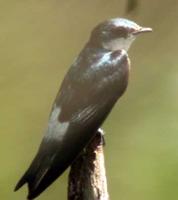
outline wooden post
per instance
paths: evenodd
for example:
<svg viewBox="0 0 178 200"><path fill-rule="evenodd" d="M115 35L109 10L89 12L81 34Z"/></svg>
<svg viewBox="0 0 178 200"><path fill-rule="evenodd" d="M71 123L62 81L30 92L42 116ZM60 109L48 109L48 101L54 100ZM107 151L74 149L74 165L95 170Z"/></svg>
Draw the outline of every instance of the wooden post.
<svg viewBox="0 0 178 200"><path fill-rule="evenodd" d="M104 158L104 154L103 150L104 140L103 132L100 128L100 130L98 130L96 135L82 153L75 161L72 165L71 168L69 175L68 190L68 200L109 200L109 197L107 189L107 182L105 170Z"/></svg>

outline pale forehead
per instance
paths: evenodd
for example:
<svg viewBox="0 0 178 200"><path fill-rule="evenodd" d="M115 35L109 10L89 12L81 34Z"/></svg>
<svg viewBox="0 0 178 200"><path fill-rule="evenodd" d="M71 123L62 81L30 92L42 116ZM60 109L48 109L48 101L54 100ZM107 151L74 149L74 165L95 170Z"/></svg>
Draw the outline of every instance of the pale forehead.
<svg viewBox="0 0 178 200"><path fill-rule="evenodd" d="M111 19L110 21L111 25L112 23L113 25L118 27L119 26L127 28L137 28L141 27L137 24L129 20L121 18L114 18L116 19Z"/></svg>

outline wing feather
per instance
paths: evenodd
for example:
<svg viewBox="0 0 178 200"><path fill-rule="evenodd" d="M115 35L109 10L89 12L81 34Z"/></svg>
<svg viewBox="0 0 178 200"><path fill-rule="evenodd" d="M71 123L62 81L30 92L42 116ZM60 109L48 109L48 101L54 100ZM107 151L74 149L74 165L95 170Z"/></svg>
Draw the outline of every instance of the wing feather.
<svg viewBox="0 0 178 200"><path fill-rule="evenodd" d="M80 63L76 62L71 68L67 74L63 82L51 112L47 131L43 139L38 152L35 158L27 171L16 186L16 190L20 188L23 184L28 183L29 194L27 198L31 199L36 197L52 183L73 161L87 144L94 135L96 131L101 125L109 113L116 101L121 96L127 85L128 71L129 65L127 55L120 52L115 52L115 54L108 54L106 60L106 57L99 61L95 58L96 62L91 65L91 61L86 56L80 57ZM108 59L110 55L110 61Z"/></svg>

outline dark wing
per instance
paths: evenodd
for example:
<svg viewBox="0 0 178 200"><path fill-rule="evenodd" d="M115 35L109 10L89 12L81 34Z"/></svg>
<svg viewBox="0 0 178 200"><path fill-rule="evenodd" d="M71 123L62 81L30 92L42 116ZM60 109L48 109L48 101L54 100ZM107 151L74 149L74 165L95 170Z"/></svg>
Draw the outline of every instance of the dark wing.
<svg viewBox="0 0 178 200"><path fill-rule="evenodd" d="M111 57L115 64L109 61L105 63L96 62L93 66L86 67L81 68L77 66L72 67L67 74L63 82L60 90L52 109L49 121L48 129L44 137L37 154L31 165L25 174L16 186L15 190L19 189L23 184L28 183L29 193L28 198L32 199L36 197L54 181L74 160L94 135L96 131L101 125L117 100L126 88L128 75L128 64L127 55L117 51L118 55L113 54L115 60ZM100 64L102 68L100 70Z"/></svg>

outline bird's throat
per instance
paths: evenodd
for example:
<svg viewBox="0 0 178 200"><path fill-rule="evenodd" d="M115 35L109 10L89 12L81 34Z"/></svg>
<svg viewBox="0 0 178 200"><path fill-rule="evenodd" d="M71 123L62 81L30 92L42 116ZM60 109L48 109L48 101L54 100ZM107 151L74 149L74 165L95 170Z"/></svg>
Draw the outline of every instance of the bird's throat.
<svg viewBox="0 0 178 200"><path fill-rule="evenodd" d="M123 50L128 51L132 43L135 39L135 37L131 36L133 37L125 38L117 38L110 41L106 42L103 43L103 47L108 50L112 51L119 50Z"/></svg>

